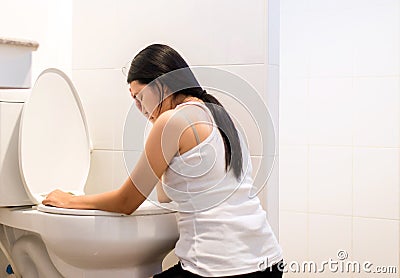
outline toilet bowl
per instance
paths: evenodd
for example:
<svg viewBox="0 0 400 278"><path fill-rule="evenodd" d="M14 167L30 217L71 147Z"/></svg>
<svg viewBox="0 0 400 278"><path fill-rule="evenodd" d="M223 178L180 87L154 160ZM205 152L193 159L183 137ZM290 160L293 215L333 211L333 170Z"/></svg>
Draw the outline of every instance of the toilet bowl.
<svg viewBox="0 0 400 278"><path fill-rule="evenodd" d="M83 194L89 171L91 156L91 147L85 115L78 95L70 79L58 69L47 69L38 78L27 101L16 100L17 96L8 94L8 101L2 102L0 93L0 113L14 116L6 123L0 121L1 141L6 143L0 146L0 191L9 193L0 195L0 238L2 249L10 258L15 272L25 277L87 277L110 277L111 275L121 277L148 277L160 271L162 261L166 254L173 249L179 235L173 208L147 200L131 215L94 210L81 210L50 207L40 204L46 194L57 188L75 194ZM18 174L14 168L20 169Z"/></svg>

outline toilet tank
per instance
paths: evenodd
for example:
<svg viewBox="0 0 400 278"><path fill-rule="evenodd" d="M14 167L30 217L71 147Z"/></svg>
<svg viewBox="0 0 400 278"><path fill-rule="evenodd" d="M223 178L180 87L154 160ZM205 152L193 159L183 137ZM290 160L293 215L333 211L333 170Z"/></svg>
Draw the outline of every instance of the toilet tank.
<svg viewBox="0 0 400 278"><path fill-rule="evenodd" d="M19 168L18 153L19 129L20 119L23 106L25 102L28 99L31 89L0 89L0 207L11 206L19 206L32 204L26 192L22 182Z"/></svg>

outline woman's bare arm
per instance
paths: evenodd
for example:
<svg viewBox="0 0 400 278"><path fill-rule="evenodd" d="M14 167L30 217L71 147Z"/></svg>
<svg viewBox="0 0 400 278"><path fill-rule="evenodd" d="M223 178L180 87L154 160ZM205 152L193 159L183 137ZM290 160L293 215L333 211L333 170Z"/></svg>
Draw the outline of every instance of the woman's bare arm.
<svg viewBox="0 0 400 278"><path fill-rule="evenodd" d="M174 110L163 112L155 122L146 142L145 149L130 176L119 189L94 195L76 196L57 190L50 193L43 202L43 204L59 207L82 209L97 209L106 211L119 212L130 214L138 208L156 185L167 168L170 161L179 150L179 140L180 136L186 127L185 122L178 117L174 117Z"/></svg>

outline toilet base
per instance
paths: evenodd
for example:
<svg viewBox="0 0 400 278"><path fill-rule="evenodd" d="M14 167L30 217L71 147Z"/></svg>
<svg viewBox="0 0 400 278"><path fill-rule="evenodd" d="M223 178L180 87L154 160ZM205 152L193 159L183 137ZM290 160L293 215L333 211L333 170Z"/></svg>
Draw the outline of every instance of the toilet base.
<svg viewBox="0 0 400 278"><path fill-rule="evenodd" d="M132 268L122 269L85 269L83 270L67 264L61 260L56 258L52 253L50 255L54 264L59 271L64 277L89 278L107 278L111 277L128 278L145 278L150 277L162 271L162 259L145 265L140 265L136 267Z"/></svg>
<svg viewBox="0 0 400 278"><path fill-rule="evenodd" d="M0 208L0 241L5 245L15 264L15 271L33 274L28 278L49 277L83 278L121 277L146 278L161 272L163 259L174 247L179 236L174 213L168 212L161 214L121 216L85 216L61 215L41 212L31 207L21 207L17 208ZM49 269L54 269L50 274Z"/></svg>
<svg viewBox="0 0 400 278"><path fill-rule="evenodd" d="M17 233L23 232L24 235L19 237L15 241L11 243L12 247L12 256L17 268L21 275L28 278L50 277L54 278L58 277L95 278L106 278L110 277L133 278L140 278L151 277L155 274L161 272L162 264L162 259L158 258L156 261L143 265L124 269L118 268L104 269L100 268L92 269L82 269L69 265L59 258L56 255L46 248L39 235L24 231L17 231ZM7 227L7 231L16 230L13 228Z"/></svg>
<svg viewBox="0 0 400 278"><path fill-rule="evenodd" d="M130 278L142 278L151 277L155 274L161 272L163 256L155 258L155 261L128 268L114 268L106 269L102 268L90 269L81 269L66 263L45 246L39 235L34 233L0 225L2 232L6 231L13 238L12 242L6 242L11 248L14 261L18 270L23 272L25 277L37 278L38 277L50 277L97 278L107 278L111 277ZM49 274L50 270L52 270L52 274Z"/></svg>

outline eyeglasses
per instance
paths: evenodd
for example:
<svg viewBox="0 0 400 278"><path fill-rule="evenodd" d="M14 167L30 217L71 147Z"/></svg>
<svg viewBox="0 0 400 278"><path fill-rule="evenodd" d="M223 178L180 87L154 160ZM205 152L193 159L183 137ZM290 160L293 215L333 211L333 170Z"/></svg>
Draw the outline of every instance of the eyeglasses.
<svg viewBox="0 0 400 278"><path fill-rule="evenodd" d="M121 68L122 74L126 77L127 77L129 72L131 61L129 61Z"/></svg>

